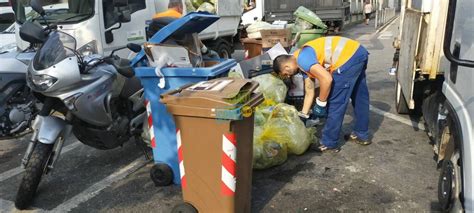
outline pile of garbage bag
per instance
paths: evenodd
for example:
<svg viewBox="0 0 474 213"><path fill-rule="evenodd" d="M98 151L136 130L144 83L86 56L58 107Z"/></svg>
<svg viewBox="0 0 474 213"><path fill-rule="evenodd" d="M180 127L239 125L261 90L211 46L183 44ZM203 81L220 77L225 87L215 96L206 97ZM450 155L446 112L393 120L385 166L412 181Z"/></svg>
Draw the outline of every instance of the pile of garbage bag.
<svg viewBox="0 0 474 213"><path fill-rule="evenodd" d="M185 1L186 7L187 13L197 11L203 12L207 12L213 14L217 13L216 12L216 0L187 0Z"/></svg>
<svg viewBox="0 0 474 213"><path fill-rule="evenodd" d="M269 23L262 21L256 21L256 22L250 25L246 28L246 31L248 35L248 38L258 39L262 38L260 31L262 30L275 29L276 27Z"/></svg>
<svg viewBox="0 0 474 213"><path fill-rule="evenodd" d="M253 165L254 169L264 169L283 164L286 161L288 154L300 155L304 153L312 143L316 141L315 135L316 131L315 127L307 128L298 116L298 112L295 107L284 103L280 103L275 106L263 107L264 108L258 107L255 113L254 144L253 150L254 152Z"/></svg>
<svg viewBox="0 0 474 213"><path fill-rule="evenodd" d="M258 82L259 84L259 88L255 91L258 92L262 92L265 98L264 105L268 106L271 105L275 105L279 103L283 103L285 100L288 90L287 86L285 84L282 80L275 76L271 74L266 74L258 76L257 76L251 79Z"/></svg>
<svg viewBox="0 0 474 213"><path fill-rule="evenodd" d="M271 74L262 74L251 79L259 83L259 88L255 91L263 93L265 101L257 107L254 113L253 157L253 169L264 169L283 164L286 161L289 154L300 155L304 153L312 143L316 142L316 127L307 128L303 122L299 118L297 109L293 106L284 103L288 89L285 83L279 78ZM229 77L238 78L243 78L237 70L233 70L229 73Z"/></svg>

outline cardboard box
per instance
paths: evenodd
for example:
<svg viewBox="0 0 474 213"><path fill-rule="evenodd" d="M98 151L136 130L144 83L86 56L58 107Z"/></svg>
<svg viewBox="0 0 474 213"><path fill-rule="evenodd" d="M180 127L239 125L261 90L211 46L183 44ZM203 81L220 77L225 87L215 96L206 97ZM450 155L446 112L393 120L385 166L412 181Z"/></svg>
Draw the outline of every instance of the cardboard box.
<svg viewBox="0 0 474 213"><path fill-rule="evenodd" d="M291 37L292 35L291 30L287 29L273 29L269 30L261 30L260 32L262 36L262 48L270 48L277 44L277 43L281 43L283 47L287 48L291 46Z"/></svg>
<svg viewBox="0 0 474 213"><path fill-rule="evenodd" d="M262 55L262 40L255 39L249 38L244 38L246 39L242 39L242 42L247 55L246 59L247 58L252 58L257 56Z"/></svg>

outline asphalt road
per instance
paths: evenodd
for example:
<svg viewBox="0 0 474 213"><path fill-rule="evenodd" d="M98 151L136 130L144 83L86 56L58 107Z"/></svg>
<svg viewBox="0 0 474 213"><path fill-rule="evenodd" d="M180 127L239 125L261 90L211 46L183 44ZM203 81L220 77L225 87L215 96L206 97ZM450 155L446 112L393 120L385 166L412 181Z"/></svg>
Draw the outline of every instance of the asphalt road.
<svg viewBox="0 0 474 213"><path fill-rule="evenodd" d="M321 154L310 151L301 156L291 156L284 165L261 171L254 171L252 189L252 212L321 212L344 211L398 211L407 212L434 211L438 210L437 199L437 182L438 176L431 146L421 123L406 116L397 115L394 106L394 77L388 75L388 69L391 65L394 50L391 45L393 38L397 33L397 22L377 34L372 26L359 25L345 29L345 36L359 40L371 53L367 72L367 76L371 100L370 131L373 136L373 145L364 147L349 143L344 145L341 152L336 154ZM169 212L173 206L181 201L180 186L161 187L155 187L149 177L149 170L152 164L144 159L140 150L134 143L128 143L124 147L107 151L97 150L84 145L71 138L66 145L67 152L62 154L53 173L43 179L30 212L52 211L57 212ZM16 211L13 202L21 177L20 161L27 144L27 137L16 140L0 141L0 212L9 212ZM350 132L351 112L350 106L343 126L344 132ZM242 51L237 51L237 58L242 57Z"/></svg>

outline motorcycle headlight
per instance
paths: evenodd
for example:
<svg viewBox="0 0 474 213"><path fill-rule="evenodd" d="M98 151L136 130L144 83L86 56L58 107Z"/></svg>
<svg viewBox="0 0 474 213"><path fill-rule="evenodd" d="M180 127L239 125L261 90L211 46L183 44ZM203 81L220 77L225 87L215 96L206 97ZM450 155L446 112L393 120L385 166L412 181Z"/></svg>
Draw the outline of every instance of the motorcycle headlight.
<svg viewBox="0 0 474 213"><path fill-rule="evenodd" d="M87 56L95 54L99 53L98 52L97 48L97 44L96 40L94 40L84 45L77 50L77 52L83 56Z"/></svg>
<svg viewBox="0 0 474 213"><path fill-rule="evenodd" d="M44 91L52 87L57 80L58 79L51 76L43 74L41 75L31 75L29 72L28 74L28 78L30 83L33 88L32 89L39 91Z"/></svg>

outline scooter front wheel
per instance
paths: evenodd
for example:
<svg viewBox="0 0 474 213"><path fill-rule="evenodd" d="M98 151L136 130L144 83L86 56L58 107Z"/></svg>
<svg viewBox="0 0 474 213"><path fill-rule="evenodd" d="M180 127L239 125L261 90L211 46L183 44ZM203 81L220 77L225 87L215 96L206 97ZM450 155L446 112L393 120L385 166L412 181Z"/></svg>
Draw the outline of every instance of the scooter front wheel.
<svg viewBox="0 0 474 213"><path fill-rule="evenodd" d="M34 198L36 191L47 166L47 163L50 157L52 152L53 146L52 144L43 144L38 142L35 146L25 170L24 176L21 182L16 196L15 203L16 208L21 210L29 207Z"/></svg>

